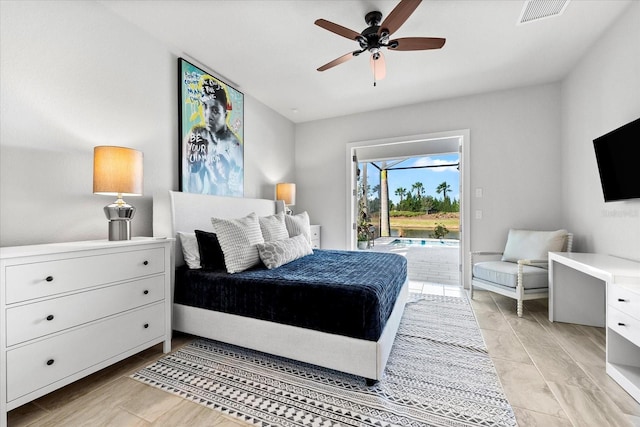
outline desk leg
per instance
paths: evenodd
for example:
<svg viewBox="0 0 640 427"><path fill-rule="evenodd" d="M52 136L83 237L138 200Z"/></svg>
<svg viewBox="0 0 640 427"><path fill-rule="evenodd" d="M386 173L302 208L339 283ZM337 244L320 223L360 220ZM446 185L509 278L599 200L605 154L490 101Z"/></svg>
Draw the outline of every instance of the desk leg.
<svg viewBox="0 0 640 427"><path fill-rule="evenodd" d="M605 327L606 282L574 269L556 261L551 261L549 268L549 320L577 324L600 327Z"/></svg>

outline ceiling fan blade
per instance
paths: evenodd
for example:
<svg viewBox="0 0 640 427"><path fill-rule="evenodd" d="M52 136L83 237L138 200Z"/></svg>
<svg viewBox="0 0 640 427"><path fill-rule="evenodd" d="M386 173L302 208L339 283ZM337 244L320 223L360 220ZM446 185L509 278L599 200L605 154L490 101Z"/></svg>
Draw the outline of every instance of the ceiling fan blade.
<svg viewBox="0 0 640 427"><path fill-rule="evenodd" d="M371 55L370 59L370 63L374 76L374 82L380 80L384 79L386 76L386 65L384 56L380 51L379 53ZM378 55L377 59L374 59L376 55Z"/></svg>
<svg viewBox="0 0 640 427"><path fill-rule="evenodd" d="M361 34L347 28L324 19L316 19L315 24L327 30L351 40L356 40L356 38L360 37Z"/></svg>
<svg viewBox="0 0 640 427"><path fill-rule="evenodd" d="M401 0L399 4L393 9L380 25L378 32L379 35L386 31L389 35L392 34L398 30L420 4L422 0Z"/></svg>
<svg viewBox="0 0 640 427"><path fill-rule="evenodd" d="M388 48L393 50L404 51L421 50L438 49L442 48L445 43L446 39L444 38L416 37L412 37L408 38L402 38L390 40Z"/></svg>
<svg viewBox="0 0 640 427"><path fill-rule="evenodd" d="M346 54L322 66L317 69L317 71L324 71L338 65L343 63L355 56L354 52L350 52Z"/></svg>

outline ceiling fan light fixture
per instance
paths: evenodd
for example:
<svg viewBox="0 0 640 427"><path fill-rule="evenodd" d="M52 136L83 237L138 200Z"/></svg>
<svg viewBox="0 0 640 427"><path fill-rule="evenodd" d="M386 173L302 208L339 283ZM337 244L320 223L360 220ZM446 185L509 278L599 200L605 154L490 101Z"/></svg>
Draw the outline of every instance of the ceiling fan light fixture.
<svg viewBox="0 0 640 427"><path fill-rule="evenodd" d="M374 80L374 86L376 86L376 82L385 78L386 76L386 66L385 62L384 57L381 52L371 53L370 64L373 72Z"/></svg>
<svg viewBox="0 0 640 427"><path fill-rule="evenodd" d="M318 68L318 71L324 71L343 63L363 52L367 51L371 52L370 61L374 76L374 86L376 85L375 81L383 79L386 74L385 60L381 50L385 48L401 51L440 49L444 44L445 38L421 37L412 37L389 40L390 36L400 28L418 6L422 0L401 0L381 23L382 15L380 11L373 11L366 14L365 20L369 26L359 33L329 21L322 19L315 20L315 24L338 35L356 41L362 50L350 52Z"/></svg>

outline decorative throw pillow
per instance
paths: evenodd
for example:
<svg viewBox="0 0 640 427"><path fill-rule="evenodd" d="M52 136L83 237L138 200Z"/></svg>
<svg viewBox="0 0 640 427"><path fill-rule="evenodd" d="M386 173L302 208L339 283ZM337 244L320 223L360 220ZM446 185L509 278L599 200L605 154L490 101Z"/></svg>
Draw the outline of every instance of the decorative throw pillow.
<svg viewBox="0 0 640 427"><path fill-rule="evenodd" d="M177 232L181 243L183 255L185 262L190 269L200 269L201 267L200 255L199 251L198 244L195 233Z"/></svg>
<svg viewBox="0 0 640 427"><path fill-rule="evenodd" d="M313 251L305 236L298 235L293 237L269 242L261 243L257 245L260 257L262 261L268 269L273 269L285 264L313 253Z"/></svg>
<svg viewBox="0 0 640 427"><path fill-rule="evenodd" d="M537 231L510 229L504 252L502 257L502 261L516 262L521 259L538 260L548 260L548 252L556 252L564 249L568 231L564 230L550 231Z"/></svg>
<svg viewBox="0 0 640 427"><path fill-rule="evenodd" d="M289 237L293 237L301 234L304 235L309 243L311 242L310 222L309 217L306 211L296 215L285 215L285 223L288 233Z"/></svg>
<svg viewBox="0 0 640 427"><path fill-rule="evenodd" d="M260 263L259 253L256 245L264 242L257 215L254 212L245 217L236 219L229 219L211 218L213 230L216 234L222 250L227 272L231 273L240 272L252 267Z"/></svg>
<svg viewBox="0 0 640 427"><path fill-rule="evenodd" d="M282 212L269 216L259 217L259 222L263 238L265 242L279 240L288 238L289 236L285 223L285 216L284 212Z"/></svg>
<svg viewBox="0 0 640 427"><path fill-rule="evenodd" d="M226 269L223 253L216 234L199 230L195 230L195 235L196 237L200 255L200 264L203 269L208 270L221 271L219 270L225 271Z"/></svg>

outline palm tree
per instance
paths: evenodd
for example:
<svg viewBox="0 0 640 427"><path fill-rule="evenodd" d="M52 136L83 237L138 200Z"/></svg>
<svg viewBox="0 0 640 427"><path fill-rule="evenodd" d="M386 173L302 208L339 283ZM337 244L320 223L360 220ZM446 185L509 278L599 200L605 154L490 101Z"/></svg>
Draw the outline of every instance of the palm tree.
<svg viewBox="0 0 640 427"><path fill-rule="evenodd" d="M406 188L400 187L395 191L395 195L400 197L400 203L402 203L404 197L407 192Z"/></svg>
<svg viewBox="0 0 640 427"><path fill-rule="evenodd" d="M451 191L450 185L449 185L445 182L447 181L443 182L436 188L436 191L438 194L443 193L443 199L446 199L447 197L446 193Z"/></svg>
<svg viewBox="0 0 640 427"><path fill-rule="evenodd" d="M417 182L412 185L412 190L415 190L417 198L420 199L422 194L422 191L424 188L423 184L421 182Z"/></svg>
<svg viewBox="0 0 640 427"><path fill-rule="evenodd" d="M383 168L380 172L380 237L389 237L390 235L389 201L388 188L388 170ZM386 163L383 163L383 167L386 167Z"/></svg>
<svg viewBox="0 0 640 427"><path fill-rule="evenodd" d="M379 195L380 189L380 185L378 184L372 188L370 192L372 197L374 198Z"/></svg>

